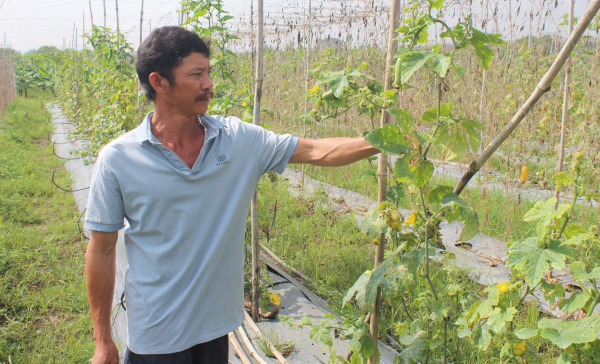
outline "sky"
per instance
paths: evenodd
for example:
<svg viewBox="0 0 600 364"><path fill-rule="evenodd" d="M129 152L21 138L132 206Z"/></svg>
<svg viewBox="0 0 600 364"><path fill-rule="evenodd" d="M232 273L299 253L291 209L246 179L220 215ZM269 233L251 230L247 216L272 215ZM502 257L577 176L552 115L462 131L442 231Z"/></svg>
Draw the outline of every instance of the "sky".
<svg viewBox="0 0 600 364"><path fill-rule="evenodd" d="M129 42L137 49L140 35L140 13L142 0L0 0L0 44L5 41L18 51L23 52L45 45L53 45L60 48L64 41L68 47L73 38L75 28L80 36L84 29L89 32L91 28L90 4L94 23L98 25L104 25L104 1L106 5L106 25L116 30L116 14L115 3L118 1L119 11L119 23L121 31L125 33ZM179 0L144 0L144 20L142 32L144 37L148 35L152 27L177 24ZM283 8L300 14L306 6L307 0L265 0L265 11L276 13ZM555 10L555 0L533 0L535 5L545 1L553 11L555 20L546 20L546 32L553 32L557 30L558 17L568 11L567 0L560 0ZM225 8L235 16L247 18L252 0L224 0ZM520 6L521 24L526 24L525 29L521 31L521 35L528 30L528 24L523 15L530 6L531 0L513 0L512 8L516 18L517 7ZM589 0L576 0L575 16L581 16L587 7ZM484 0L473 0L473 11L483 8ZM493 0L498 2L501 12L506 12L506 0ZM82 45L79 38L78 49Z"/></svg>

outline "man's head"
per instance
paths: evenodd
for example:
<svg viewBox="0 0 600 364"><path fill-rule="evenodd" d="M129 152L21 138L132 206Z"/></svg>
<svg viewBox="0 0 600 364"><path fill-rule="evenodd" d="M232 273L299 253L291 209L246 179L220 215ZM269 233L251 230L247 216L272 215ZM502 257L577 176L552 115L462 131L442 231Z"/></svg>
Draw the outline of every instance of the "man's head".
<svg viewBox="0 0 600 364"><path fill-rule="evenodd" d="M204 114L208 107L208 100L212 95L212 83L209 78L210 66L210 53L209 46L195 33L179 27L172 26L155 29L145 41L139 46L136 63L136 70L141 83L145 90L147 99L155 101L157 97L175 107L184 109L195 114Z"/></svg>

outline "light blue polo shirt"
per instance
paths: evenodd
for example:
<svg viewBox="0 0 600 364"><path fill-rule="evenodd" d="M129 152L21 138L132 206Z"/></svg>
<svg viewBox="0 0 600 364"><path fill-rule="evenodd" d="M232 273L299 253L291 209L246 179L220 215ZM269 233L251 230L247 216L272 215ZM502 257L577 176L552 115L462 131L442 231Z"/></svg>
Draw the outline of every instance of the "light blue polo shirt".
<svg viewBox="0 0 600 364"><path fill-rule="evenodd" d="M235 118L203 115L199 118L206 131L204 145L197 160L191 169L174 153L162 145L151 133L150 112L139 127L108 144L98 155L92 180L85 222L85 228L102 231L116 231L122 228L126 219L129 226L124 233L129 267L125 277L125 291L128 325L128 345L131 351L141 354L157 354L177 352L224 335L236 329L244 319L243 278L244 235L251 197L262 174L270 170L282 173L295 149L298 139L289 135L279 135Z"/></svg>

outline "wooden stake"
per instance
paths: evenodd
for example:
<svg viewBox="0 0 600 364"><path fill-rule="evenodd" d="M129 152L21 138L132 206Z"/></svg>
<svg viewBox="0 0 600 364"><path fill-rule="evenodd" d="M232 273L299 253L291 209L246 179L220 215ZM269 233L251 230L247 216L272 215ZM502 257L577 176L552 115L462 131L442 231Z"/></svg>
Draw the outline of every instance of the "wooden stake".
<svg viewBox="0 0 600 364"><path fill-rule="evenodd" d="M394 56L397 51L398 43L394 40L396 36L395 30L398 28L399 0L391 0L390 23L387 54L386 60L385 87L386 91L392 89L392 67L395 63ZM378 287L376 301L372 313L370 323L370 332L371 338L376 344L376 349L373 354L368 360L368 364L375 364L379 362L379 351L377 347L378 338L379 334L378 330L380 314L381 296L381 289ZM380 152L378 160L378 203L386 201L387 185L387 177L388 171L387 156ZM384 255L385 241L386 240L385 233L380 235L379 242L376 247L374 263L374 268L377 268L383 259ZM383 109L381 116L381 127L384 127L389 121L390 115Z"/></svg>
<svg viewBox="0 0 600 364"><path fill-rule="evenodd" d="M305 38L307 38L306 68L305 81L305 90L307 93L310 87L309 83L310 79L309 71L310 65L310 57L311 37L311 33L312 19L311 15L312 9L312 2L313 1L309 0L308 11L308 24L309 22L308 30L308 38L305 33ZM301 188L304 192L304 184L305 166L306 165L302 164L301 169ZM308 98L305 98L304 113L308 114L309 101ZM303 138L306 138L307 131L306 122L303 122Z"/></svg>
<svg viewBox="0 0 600 364"><path fill-rule="evenodd" d="M143 16L144 4L144 0L142 0L141 3L140 24L140 41L139 46L141 46L143 39ZM140 95L141 85L139 80L138 78L137 85L137 109L138 113L140 109Z"/></svg>
<svg viewBox="0 0 600 364"><path fill-rule="evenodd" d="M255 321L259 321L259 295L260 273L260 259L259 238L258 215L258 201L257 190L255 190L251 203L251 228L252 250L252 316ZM253 122L256 125L260 125L261 102L263 75L263 55L264 51L263 18L263 0L257 0L258 4L257 19L257 58L254 101Z"/></svg>
<svg viewBox="0 0 600 364"><path fill-rule="evenodd" d="M557 167L557 173L561 172L563 168L564 158L565 139L566 133L566 124L568 121L568 113L570 90L571 62L571 57L570 54L566 61L565 72L565 79L563 100L563 104L561 126L561 135L559 151L559 159ZM570 0L569 23L568 27L570 36L573 31L573 20L574 4L574 0ZM558 190L556 193L558 194Z"/></svg>
<svg viewBox="0 0 600 364"><path fill-rule="evenodd" d="M577 25L553 63L528 99L494 139L471 163L468 170L454 188L454 193L460 194L470 180L481 168L486 161L511 134L516 128L526 115L543 95L550 90L553 81L556 77L577 43L600 8L600 0L593 0L586 11L581 18Z"/></svg>
<svg viewBox="0 0 600 364"><path fill-rule="evenodd" d="M237 329L237 330L245 345L252 357L254 357L259 363L260 364L267 364L262 358L256 351L254 347L250 341L244 329L240 325Z"/></svg>
<svg viewBox="0 0 600 364"><path fill-rule="evenodd" d="M280 363L285 364L289 364L289 363L283 356L269 341L265 339L261 332L259 328L245 310L245 315L246 321L250 327L255 333L255 334L258 338L263 340L267 342L273 354L278 360ZM262 0L257 1L262 2Z"/></svg>
<svg viewBox="0 0 600 364"><path fill-rule="evenodd" d="M251 364L250 360L248 358L240 346L238 342L233 333L229 333L228 336L229 340L238 356L241 360L243 364Z"/></svg>
<svg viewBox="0 0 600 364"><path fill-rule="evenodd" d="M103 0L104 16L104 26L106 29L106 0Z"/></svg>
<svg viewBox="0 0 600 364"><path fill-rule="evenodd" d="M118 33L120 29L119 28L119 13L118 4L118 0L115 0L116 10L116 15L117 27L117 31Z"/></svg>
<svg viewBox="0 0 600 364"><path fill-rule="evenodd" d="M94 24L93 20L93 16L92 7L91 0L89 0L90 15L91 19L92 30L93 32L93 24Z"/></svg>

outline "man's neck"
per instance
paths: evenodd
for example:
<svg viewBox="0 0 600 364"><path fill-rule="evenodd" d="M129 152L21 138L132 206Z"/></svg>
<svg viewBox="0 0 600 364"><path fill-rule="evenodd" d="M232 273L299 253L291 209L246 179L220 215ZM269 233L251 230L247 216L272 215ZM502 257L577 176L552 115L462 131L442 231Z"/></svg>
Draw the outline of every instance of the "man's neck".
<svg viewBox="0 0 600 364"><path fill-rule="evenodd" d="M203 136L205 130L198 121L197 116L193 115L187 115L162 105L155 105L155 110L150 121L152 133L162 144L171 144L180 145L185 144L189 141Z"/></svg>

